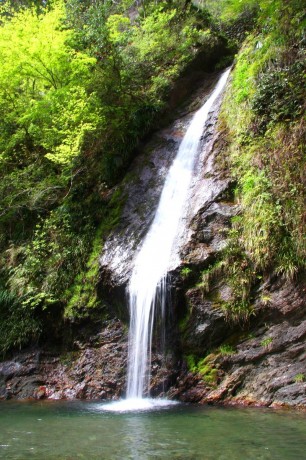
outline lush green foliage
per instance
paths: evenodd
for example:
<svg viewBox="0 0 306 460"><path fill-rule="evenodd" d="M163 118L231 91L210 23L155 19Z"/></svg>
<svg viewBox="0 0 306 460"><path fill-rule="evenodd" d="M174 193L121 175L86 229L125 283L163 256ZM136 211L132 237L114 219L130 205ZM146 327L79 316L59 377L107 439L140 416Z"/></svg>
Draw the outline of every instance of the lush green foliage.
<svg viewBox="0 0 306 460"><path fill-rule="evenodd" d="M215 387L218 381L218 370L215 366L214 362L216 355L212 353L204 358L198 358L193 355L186 355L186 360L188 368L191 372L200 374L206 384L210 386Z"/></svg>
<svg viewBox="0 0 306 460"><path fill-rule="evenodd" d="M305 381L305 375L301 373L297 374L296 374L294 378L294 382L297 383L301 383Z"/></svg>
<svg viewBox="0 0 306 460"><path fill-rule="evenodd" d="M236 21L238 17L244 14L248 11L252 10L256 7L258 3L254 0L247 0L243 1L239 0L199 0L196 2L201 8L206 8L210 11L212 15L216 16L220 21L225 23L227 22Z"/></svg>
<svg viewBox="0 0 306 460"><path fill-rule="evenodd" d="M172 85L186 66L205 45L209 51L214 45L216 38L209 30L205 15L190 9L185 1L94 1L65 0L42 1L20 0L3 2L0 9L1 20L0 31L0 234L1 261L0 282L1 293L0 306L2 319L0 348L5 351L12 346L20 346L39 336L40 331L59 327L60 318L86 316L90 306L102 308L97 298L98 258L105 236L118 221L124 199L118 189L109 201L109 188L116 184L131 159L135 146L148 131L164 106Z"/></svg>
<svg viewBox="0 0 306 460"><path fill-rule="evenodd" d="M228 244L215 262L202 272L198 285L204 297L208 296L214 306L223 309L229 322L248 323L254 312L253 303L257 294L257 288L273 274L294 278L305 270L306 251L305 242L305 195L304 108L305 91L304 79L305 71L303 35L304 21L300 2L268 1L263 0L258 3L257 21L253 31L248 34L236 59L230 84L223 104L219 129L226 133L227 142L223 152L232 175L237 184L236 199L241 208L241 214L232 219L232 226L228 236ZM203 1L213 14L220 13L220 24L236 23L245 8L252 8L253 2L239 2L232 0L217 1ZM216 283L221 277L228 286L231 294L226 302L219 297ZM269 304L269 297L263 291L261 301Z"/></svg>
<svg viewBox="0 0 306 460"><path fill-rule="evenodd" d="M33 315L31 310L21 307L16 298L8 291L3 288L0 292L0 312L1 316L0 329L0 349L2 354L5 354L12 346L17 347L21 347L29 341L29 338L36 338L41 331L41 325L39 319Z"/></svg>
<svg viewBox="0 0 306 460"><path fill-rule="evenodd" d="M59 165L69 164L73 158L80 153L84 138L96 130L101 116L96 97L93 92L88 94L87 89L95 59L75 50L68 45L73 32L63 29L61 25L64 13L63 7L57 6L45 15L38 15L27 8L2 25L0 40L0 56L2 67L0 80L1 142L0 146L3 168L14 160L23 163L32 161L31 156L44 157Z"/></svg>
<svg viewBox="0 0 306 460"><path fill-rule="evenodd" d="M196 2L200 8L206 8L211 15L217 28L224 34L231 39L233 44L240 45L249 31L253 30L260 7L258 1L254 0L197 0Z"/></svg>
<svg viewBox="0 0 306 460"><path fill-rule="evenodd" d="M297 2L275 1L260 1L261 11L255 31L248 36L241 51L238 55L231 82L222 111L222 123L228 134L228 151L232 173L237 182L237 198L241 205L242 212L240 217L234 219L228 247L224 254L224 270L233 289L235 302L226 306L226 311L235 316L235 303L241 306L241 315L248 311L252 299L251 292L261 278L274 272L292 278L305 268L305 223L304 218L305 192L303 184L305 180L305 156L303 150L303 135L304 125L303 116L304 80L303 43L302 38L303 26L301 5Z"/></svg>
<svg viewBox="0 0 306 460"><path fill-rule="evenodd" d="M235 353L235 349L231 345L227 344L223 344L219 346L219 351L221 355L230 355Z"/></svg>

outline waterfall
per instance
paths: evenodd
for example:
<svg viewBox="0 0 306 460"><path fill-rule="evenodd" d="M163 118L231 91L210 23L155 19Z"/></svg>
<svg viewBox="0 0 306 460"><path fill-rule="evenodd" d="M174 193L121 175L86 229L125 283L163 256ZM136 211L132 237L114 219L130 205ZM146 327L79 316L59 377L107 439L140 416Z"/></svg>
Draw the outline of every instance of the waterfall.
<svg viewBox="0 0 306 460"><path fill-rule="evenodd" d="M182 219L185 214L187 198L193 176L194 166L198 153L200 141L206 121L213 105L225 86L230 70L229 68L221 76L215 88L206 102L195 114L180 145L178 152L168 173L162 192L155 216L150 228L136 257L128 289L130 314L128 376L127 399L142 399L149 386L149 375L154 315L157 305L161 307L162 313L165 308L166 296L166 278L173 252L174 245Z"/></svg>

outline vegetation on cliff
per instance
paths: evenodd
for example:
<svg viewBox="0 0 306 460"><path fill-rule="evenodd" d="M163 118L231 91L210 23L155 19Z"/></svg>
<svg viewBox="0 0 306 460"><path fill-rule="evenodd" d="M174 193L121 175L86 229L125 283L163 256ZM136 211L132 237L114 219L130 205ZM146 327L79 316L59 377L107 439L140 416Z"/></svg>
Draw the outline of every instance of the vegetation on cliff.
<svg viewBox="0 0 306 460"><path fill-rule="evenodd" d="M266 0L241 2L224 0L220 2L203 1L213 15L219 13L219 28L230 33L247 18L252 14L253 28L246 33L241 49L235 59L231 79L221 111L219 126L226 143L223 153L227 168L236 184L235 197L241 208L241 214L233 218L228 243L218 260L203 272L200 285L208 291L215 280L222 276L231 288L232 297L228 302L218 302L232 321L245 322L253 312L253 301L258 287L273 276L283 276L290 279L297 278L305 269L306 252L305 239L305 123L304 119L305 103L305 17L299 1ZM268 301L263 291L262 295L263 301Z"/></svg>
<svg viewBox="0 0 306 460"><path fill-rule="evenodd" d="M1 72L0 81L0 173L1 177L0 194L1 267L0 278L0 348L3 353L13 347L20 347L37 338L48 329L48 336L55 335L64 316L76 317L97 304L96 283L98 276L98 256L105 234L117 222L124 197L118 192L110 192L128 166L138 142L156 123L157 116L164 108L171 88L181 73L201 50L210 53L218 43L220 32L214 32L209 14L196 9L186 1L83 1L75 0L1 2L0 51Z"/></svg>
<svg viewBox="0 0 306 460"><path fill-rule="evenodd" d="M260 8L256 27L247 37L237 58L221 115L223 126L226 132L228 145L227 152L230 169L237 182L236 194L241 206L241 216L234 218L227 255L230 277L248 290L248 296L243 296L244 288L236 298L247 306L251 301L250 290L263 278L264 280L276 274L292 279L305 270L306 251L305 240L305 127L304 116L305 105L305 62L304 58L305 46L303 13L299 1L288 2L275 0L258 2Z"/></svg>

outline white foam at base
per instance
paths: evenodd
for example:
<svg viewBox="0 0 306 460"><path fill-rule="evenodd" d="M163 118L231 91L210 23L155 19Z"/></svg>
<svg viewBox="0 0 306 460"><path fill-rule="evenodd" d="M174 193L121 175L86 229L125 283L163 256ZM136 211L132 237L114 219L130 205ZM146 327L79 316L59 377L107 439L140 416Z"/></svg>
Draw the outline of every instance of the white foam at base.
<svg viewBox="0 0 306 460"><path fill-rule="evenodd" d="M104 404L102 405L101 409L105 411L115 412L148 411L175 405L179 404L180 402L163 399L138 398L137 398L131 398Z"/></svg>

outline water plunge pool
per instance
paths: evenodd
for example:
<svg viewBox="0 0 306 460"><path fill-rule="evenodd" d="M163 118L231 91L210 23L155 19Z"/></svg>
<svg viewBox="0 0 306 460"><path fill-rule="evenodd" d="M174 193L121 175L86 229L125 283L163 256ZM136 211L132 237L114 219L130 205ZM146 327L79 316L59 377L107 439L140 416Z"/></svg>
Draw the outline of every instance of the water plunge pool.
<svg viewBox="0 0 306 460"><path fill-rule="evenodd" d="M8 401L0 404L0 459L75 460L79 459L94 460L152 459L187 460L296 460L305 458L306 446L306 414L291 411L247 408L243 409L185 405L181 404L161 407L154 410L117 413L105 411L101 402L44 402L20 403Z"/></svg>

